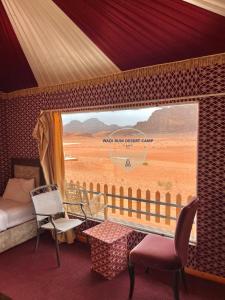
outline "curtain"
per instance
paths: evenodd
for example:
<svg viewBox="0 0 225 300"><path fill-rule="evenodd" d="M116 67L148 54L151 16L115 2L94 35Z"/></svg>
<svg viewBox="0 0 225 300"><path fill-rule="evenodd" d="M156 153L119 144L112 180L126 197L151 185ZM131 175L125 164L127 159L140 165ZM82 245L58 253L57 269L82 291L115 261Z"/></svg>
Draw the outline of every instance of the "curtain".
<svg viewBox="0 0 225 300"><path fill-rule="evenodd" d="M65 191L65 177L64 158L62 136L62 124L61 113L57 112L53 112L42 112L38 118L35 128L33 132L33 137L38 141L38 145L40 161L43 171L46 183L47 184L57 184L61 193L62 199L64 199ZM58 240L62 242L67 241L65 242L71 243L74 241L75 235L73 229L63 234L58 235Z"/></svg>
<svg viewBox="0 0 225 300"><path fill-rule="evenodd" d="M47 184L51 184L56 183L60 190L63 199L64 197L64 182L65 178L64 159L63 147L62 138L62 125L61 114L58 112L42 112L39 117L33 133L33 137L38 140L39 155L46 183Z"/></svg>

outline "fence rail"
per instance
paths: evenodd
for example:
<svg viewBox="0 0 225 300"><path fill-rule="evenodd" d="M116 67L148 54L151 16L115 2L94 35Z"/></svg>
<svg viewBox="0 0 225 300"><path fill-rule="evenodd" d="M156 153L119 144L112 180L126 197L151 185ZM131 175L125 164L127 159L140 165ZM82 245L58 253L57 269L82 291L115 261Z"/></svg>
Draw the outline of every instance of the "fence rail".
<svg viewBox="0 0 225 300"><path fill-rule="evenodd" d="M192 196L188 196L185 200L179 193L172 197L172 194L168 192L164 193L157 191L153 193L148 189L143 192L140 188L136 190L130 187L126 189L123 186L117 187L114 185L110 186L106 184L102 185L98 183L94 185L92 182L88 184L84 181L81 185L79 181L75 182L71 181L67 184L67 190L73 191L75 185L77 187L84 188L89 194L91 199L94 197L92 196L100 192L103 194L104 204L108 206L106 207L111 209L111 215L118 215L122 218L130 219L128 218L136 219L140 223L142 220L147 221L152 221L156 223L162 223L162 219L164 225L171 225L171 221L176 221L179 214L183 206L188 202L189 202ZM106 218L109 211L105 210L104 213ZM125 212L128 214L125 217ZM173 197L174 201L171 201Z"/></svg>

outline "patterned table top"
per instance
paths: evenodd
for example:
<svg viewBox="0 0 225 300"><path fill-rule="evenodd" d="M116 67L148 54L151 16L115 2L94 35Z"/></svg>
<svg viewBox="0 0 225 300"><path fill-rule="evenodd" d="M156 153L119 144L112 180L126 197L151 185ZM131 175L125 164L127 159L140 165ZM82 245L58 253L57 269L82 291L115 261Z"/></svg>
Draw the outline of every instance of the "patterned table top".
<svg viewBox="0 0 225 300"><path fill-rule="evenodd" d="M100 240L108 244L110 244L134 231L130 228L119 224L114 222L108 221L106 221L102 223L84 231L84 233L93 238L99 239Z"/></svg>

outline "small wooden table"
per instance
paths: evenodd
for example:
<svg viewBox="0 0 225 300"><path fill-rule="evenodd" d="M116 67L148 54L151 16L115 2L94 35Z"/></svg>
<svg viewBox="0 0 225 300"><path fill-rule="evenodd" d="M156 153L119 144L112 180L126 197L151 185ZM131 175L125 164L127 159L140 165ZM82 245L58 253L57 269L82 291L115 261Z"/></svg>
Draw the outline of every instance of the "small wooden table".
<svg viewBox="0 0 225 300"><path fill-rule="evenodd" d="M92 269L97 272L103 275L106 279L111 279L121 272L127 268L127 260L128 252L127 239L128 235L132 233L133 229L127 227L110 221L106 221L102 223L89 229L83 232L90 237L91 247L91 251Z"/></svg>

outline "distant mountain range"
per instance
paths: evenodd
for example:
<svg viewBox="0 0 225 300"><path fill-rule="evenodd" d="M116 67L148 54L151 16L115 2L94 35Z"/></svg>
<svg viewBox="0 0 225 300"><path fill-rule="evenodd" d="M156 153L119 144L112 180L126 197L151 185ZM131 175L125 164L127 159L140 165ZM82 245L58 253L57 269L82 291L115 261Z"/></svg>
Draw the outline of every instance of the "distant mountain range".
<svg viewBox="0 0 225 300"><path fill-rule="evenodd" d="M103 131L105 131L110 132L120 128L118 125L108 125L101 121L96 118L92 118L82 122L75 120L73 120L69 123L64 126L64 133L72 133L87 134L85 133L94 134Z"/></svg>
<svg viewBox="0 0 225 300"><path fill-rule="evenodd" d="M124 126L126 127L138 129L146 133L182 133L196 131L197 129L198 116L198 112L195 104L191 104L187 105L178 105L160 109L152 113L148 120L141 122L137 122L136 126ZM96 118L92 118L82 122L74 120L64 126L64 133L89 134L95 134L101 132L111 132L118 129L124 128L114 124L108 125L101 121Z"/></svg>

